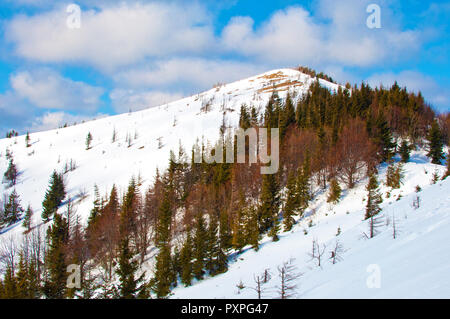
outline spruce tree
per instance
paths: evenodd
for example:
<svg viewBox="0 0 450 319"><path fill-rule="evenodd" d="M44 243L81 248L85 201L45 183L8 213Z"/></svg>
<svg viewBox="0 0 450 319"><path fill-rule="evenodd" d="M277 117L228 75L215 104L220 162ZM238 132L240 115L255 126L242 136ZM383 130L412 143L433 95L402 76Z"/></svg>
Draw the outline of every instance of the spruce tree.
<svg viewBox="0 0 450 319"><path fill-rule="evenodd" d="M340 186L338 181L335 178L331 180L330 187L330 191L327 200L328 204L329 203L337 204L339 202L342 192L342 190Z"/></svg>
<svg viewBox="0 0 450 319"><path fill-rule="evenodd" d="M193 269L193 273L196 279L199 280L203 279L206 254L207 233L204 219L203 215L199 212L195 217L194 240L194 248L193 252L194 258Z"/></svg>
<svg viewBox="0 0 450 319"><path fill-rule="evenodd" d="M254 250L257 251L259 250L259 242L260 238L258 220L257 210L254 206L249 206L244 209L244 227L243 231L244 235L244 243L251 245Z"/></svg>
<svg viewBox="0 0 450 319"><path fill-rule="evenodd" d="M47 233L48 248L47 255L45 259L46 267L48 274L44 284L44 293L48 299L61 299L65 297L66 289L67 271L67 267L65 259L66 257L66 252L65 248L69 238L67 220L59 214L55 213L52 226L48 228Z"/></svg>
<svg viewBox="0 0 450 319"><path fill-rule="evenodd" d="M9 187L12 187L16 185L18 174L18 170L14 162L13 158L10 158L8 167L5 173L4 172L4 177L3 182L8 184Z"/></svg>
<svg viewBox="0 0 450 319"><path fill-rule="evenodd" d="M19 195L17 193L15 189L14 189L12 193L10 194L7 202L5 202L3 212L2 224L6 226L9 226L15 223L20 220L24 211L20 203Z"/></svg>
<svg viewBox="0 0 450 319"><path fill-rule="evenodd" d="M431 158L433 164L441 164L441 160L445 158L443 150L444 143L442 133L438 123L436 119L432 124L428 134L427 139L429 143L429 151L427 155L427 156Z"/></svg>
<svg viewBox="0 0 450 319"><path fill-rule="evenodd" d="M186 287L190 286L192 282L193 276L192 270L193 248L192 238L190 229L188 230L186 239L180 253L181 273L180 272L181 281Z"/></svg>
<svg viewBox="0 0 450 319"><path fill-rule="evenodd" d="M64 183L63 176L54 171L51 178L49 188L46 193L44 199L42 206L43 206L42 214L42 218L46 223L54 213L55 214L60 206L66 195L65 187Z"/></svg>
<svg viewBox="0 0 450 319"><path fill-rule="evenodd" d="M287 189L286 202L283 215L284 221L284 231L290 231L295 223L293 216L295 216L295 212L298 208L299 201L298 196L296 179L295 175L292 171L288 176L287 185Z"/></svg>
<svg viewBox="0 0 450 319"><path fill-rule="evenodd" d="M382 112L380 112L377 118L376 123L376 128L377 128L376 132L375 141L380 149L380 153L382 161L384 162L388 160L393 156L395 144L392 138L392 133L390 128Z"/></svg>
<svg viewBox="0 0 450 319"><path fill-rule="evenodd" d="M156 245L159 250L156 260L155 271L155 284L154 290L158 298L165 298L170 292L173 277L172 270L172 264L171 247L170 243L171 239L170 228L172 217L171 195L170 186L165 185L167 188L164 192L164 197L159 210L159 218L157 228L156 241Z"/></svg>
<svg viewBox="0 0 450 319"><path fill-rule="evenodd" d="M86 138L86 150L89 150L91 147L91 143L93 138L90 132L88 132L88 134Z"/></svg>
<svg viewBox="0 0 450 319"><path fill-rule="evenodd" d="M369 178L369 181L367 186L366 189L368 193L367 202L366 208L365 219L368 219L373 217L377 215L381 211L380 204L383 202L382 197L380 193L379 192L379 186L377 178L375 174L371 174Z"/></svg>
<svg viewBox="0 0 450 319"><path fill-rule="evenodd" d="M33 211L30 205L28 205L26 212L25 210L25 215L22 226L26 229L27 232L29 232L31 228L31 222L33 214Z"/></svg>
<svg viewBox="0 0 450 319"><path fill-rule="evenodd" d="M28 148L31 146L30 143L30 139L29 132L27 132L25 139L27 149Z"/></svg>
<svg viewBox="0 0 450 319"><path fill-rule="evenodd" d="M401 156L401 160L403 163L407 163L409 161L410 157L411 148L407 141L405 140L403 140L400 147L399 151Z"/></svg>
<svg viewBox="0 0 450 319"><path fill-rule="evenodd" d="M129 246L129 239L126 235L121 241L119 249L119 256L118 263L119 267L117 273L119 277L120 285L120 299L135 299L138 297L144 286L145 285L141 285L144 277L144 272L140 277L136 278L136 273L138 269L138 265L137 261L133 260L133 253Z"/></svg>
<svg viewBox="0 0 450 319"><path fill-rule="evenodd" d="M449 175L450 177L450 151L448 155L447 153L447 168L446 172L442 178L442 179L446 179Z"/></svg>
<svg viewBox="0 0 450 319"><path fill-rule="evenodd" d="M279 188L276 176L273 174L267 174L262 176L262 185L260 199L260 205L259 209L258 218L260 229L260 233L264 233L273 226L275 221L278 220L278 215L280 202L279 193Z"/></svg>
<svg viewBox="0 0 450 319"><path fill-rule="evenodd" d="M228 213L226 210L222 210L220 216L219 230L220 244L222 248L222 249L227 250L232 247L232 236L228 217Z"/></svg>

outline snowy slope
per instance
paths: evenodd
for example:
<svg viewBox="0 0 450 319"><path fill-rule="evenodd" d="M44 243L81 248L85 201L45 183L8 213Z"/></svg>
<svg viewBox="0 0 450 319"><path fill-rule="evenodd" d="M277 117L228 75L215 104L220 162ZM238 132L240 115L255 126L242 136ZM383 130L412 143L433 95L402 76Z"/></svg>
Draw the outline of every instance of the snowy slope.
<svg viewBox="0 0 450 319"><path fill-rule="evenodd" d="M450 298L450 201L450 178L431 186L431 176L436 169L442 176L444 170L442 166L430 164L422 152L415 152L410 163L405 165L405 181L400 190L394 190L388 200L385 195L389 189L382 184L384 225L379 229L380 233L372 239L365 239L363 233L368 233L368 223L363 221L364 215L365 181L353 190L344 192L342 200L337 206L326 203L326 194L319 195L316 200L292 231L281 236L279 242L273 243L269 238L265 238L258 253L249 248L232 263L228 272L195 284L188 288L177 288L174 292L173 298L256 298L254 275L259 275L269 268L273 278L264 286L263 298L278 298L279 279L277 267L293 258L298 273L302 274L296 281L296 298ZM321 268L310 256L313 239L317 239L321 246L327 244ZM342 261L333 265L329 257L337 238L343 246ZM416 195L421 197L421 207L416 210L411 206ZM393 239L392 221L394 217L399 231L397 239ZM380 288L368 288L367 281L372 282L379 277ZM385 182L385 166L380 171L379 182ZM247 287L241 290L236 287L241 281ZM423 189L420 193L415 192L416 184ZM336 237L338 226L342 232ZM397 202L398 194L403 195ZM308 227L311 219L313 226Z"/></svg>
<svg viewBox="0 0 450 319"><path fill-rule="evenodd" d="M94 184L98 185L101 195L108 193L115 182L120 191L125 190L131 177L140 175L143 179L143 189L152 182L157 168L164 170L168 163L170 150L177 152L181 141L185 150L189 151L197 138L215 142L219 135L219 130L224 116L228 126L237 127L239 111L242 104L252 105L263 110L275 86L281 97L285 97L288 90L299 95L305 92L316 79L292 69L281 69L272 71L240 81L214 88L206 92L161 106L138 112L109 117L66 128L30 134L32 147L26 149L24 136L0 140L0 171L1 175L7 169L6 148L10 150L21 173L16 189L22 200L23 206L31 205L35 212L34 225L40 223L41 204L47 188L50 176L54 169L62 171L66 162L74 161L79 166L76 170L67 174L68 196L76 199L81 192L85 192L91 196L76 206L77 211L82 220L86 221L92 205ZM88 132L93 135L92 149L86 151L85 143ZM337 89L337 85L321 80L321 84L331 89ZM21 226L16 224L9 233L21 233ZM117 133L117 142L111 143L114 129ZM10 191L2 184L0 188L0 194ZM128 135L133 139L131 148L126 141ZM209 104L209 112L201 111ZM163 148L160 147L159 137Z"/></svg>

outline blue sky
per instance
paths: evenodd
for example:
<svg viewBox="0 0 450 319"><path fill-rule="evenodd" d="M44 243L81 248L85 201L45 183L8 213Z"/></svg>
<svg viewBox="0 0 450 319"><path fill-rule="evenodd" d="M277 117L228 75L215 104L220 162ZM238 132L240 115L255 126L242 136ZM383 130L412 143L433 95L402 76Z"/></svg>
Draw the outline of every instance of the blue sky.
<svg viewBox="0 0 450 319"><path fill-rule="evenodd" d="M436 109L443 112L450 110L450 1L381 1L369 0L267 1L233 0L219 1L142 1L82 0L74 1L81 9L81 28L70 28L66 22L73 14L67 11L70 2L47 0L3 0L0 5L0 135L13 128L20 132L44 130L93 118L151 107L208 89L218 82L229 82L272 69L304 65L326 73L342 83L358 83L365 81L372 85L390 85L395 81L413 91L421 90L427 100ZM366 11L368 4L376 4L380 7L381 28L368 29L366 21L370 14Z"/></svg>

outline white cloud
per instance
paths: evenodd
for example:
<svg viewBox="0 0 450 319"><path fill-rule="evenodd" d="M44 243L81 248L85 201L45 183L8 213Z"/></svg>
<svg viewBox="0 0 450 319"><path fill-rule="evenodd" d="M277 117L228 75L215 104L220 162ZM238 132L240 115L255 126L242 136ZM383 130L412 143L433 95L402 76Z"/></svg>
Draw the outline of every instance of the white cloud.
<svg viewBox="0 0 450 319"><path fill-rule="evenodd" d="M16 16L6 25L6 33L9 40L15 44L15 52L20 56L34 61L58 63L63 62L72 62L92 65L103 70L112 71L118 67L132 64L142 61L146 58L162 57L173 54L200 53L204 54L214 42L212 28L209 23L208 15L201 6L190 4L149 3L145 4L136 3L132 4L120 3L98 9L82 11L81 20L81 29L68 29L66 22L68 16L64 6L48 12L31 16Z"/></svg>
<svg viewBox="0 0 450 319"><path fill-rule="evenodd" d="M350 0L337 2L321 1L319 15L313 16L307 11L300 7L292 7L275 12L271 18L258 28L254 29L254 21L249 17L237 17L232 19L222 32L222 40L225 48L229 50L262 60L286 63L299 63L314 66L337 63L343 66L366 66L389 62L400 57L404 58L408 54L412 54L419 46L419 34L414 31L398 31L394 26L384 27L374 30L367 28L366 21L368 15L365 9L364 2ZM383 8L387 11L387 7Z"/></svg>
<svg viewBox="0 0 450 319"><path fill-rule="evenodd" d="M111 92L110 97L112 104L117 113L122 113L130 111L136 111L165 104L182 98L184 96L179 93L173 93L158 91L140 91L120 89L116 89Z"/></svg>
<svg viewBox="0 0 450 319"><path fill-rule="evenodd" d="M266 66L262 65L258 65L242 62L226 60L212 60L197 58L175 58L164 61L159 61L152 67L144 66L146 67L132 69L118 73L114 78L120 85L132 87L163 87L177 85L192 88L203 89L210 88L218 82L225 83L231 82L245 77L254 75L260 72L267 71Z"/></svg>
<svg viewBox="0 0 450 319"><path fill-rule="evenodd" d="M35 119L32 124L26 131L34 132L43 131L57 128L62 126L66 124L71 125L75 123L80 123L86 121L91 120L95 117L92 116L72 115L64 112L49 112ZM98 114L95 116L96 120L103 117L107 115Z"/></svg>
<svg viewBox="0 0 450 319"><path fill-rule="evenodd" d="M11 76L10 80L11 84L17 95L27 100L38 108L55 109L76 110L82 112L91 112L97 109L101 103L100 98L104 91L98 87L94 87L82 82L78 82L63 77L57 73L48 69L40 69L29 72L29 71L20 72Z"/></svg>

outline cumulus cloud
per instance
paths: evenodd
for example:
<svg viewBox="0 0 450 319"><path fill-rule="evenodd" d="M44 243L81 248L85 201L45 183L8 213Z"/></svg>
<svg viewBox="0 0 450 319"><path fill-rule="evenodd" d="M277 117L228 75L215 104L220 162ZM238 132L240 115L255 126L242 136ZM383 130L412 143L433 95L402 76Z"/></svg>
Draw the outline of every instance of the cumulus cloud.
<svg viewBox="0 0 450 319"><path fill-rule="evenodd" d="M10 79L11 85L17 95L27 100L32 104L40 108L51 109L58 109L75 110L83 112L92 111L98 108L101 104L100 99L104 91L102 88L91 86L82 82L78 82L63 77L57 73L48 69L40 69L32 71L23 71L12 75Z"/></svg>
<svg viewBox="0 0 450 319"><path fill-rule="evenodd" d="M269 20L258 28L254 28L254 21L249 17L236 17L232 19L222 32L222 41L226 49L263 60L287 63L302 63L311 65L328 64L338 64L346 66L367 66L381 63L388 58L395 59L402 55L414 52L419 46L419 35L414 30L400 31L392 27L373 30L366 27L367 14L364 2L351 0L338 2L322 1L317 11L323 15L314 16L301 7L292 7L275 12Z"/></svg>
<svg viewBox="0 0 450 319"><path fill-rule="evenodd" d="M83 10L81 17L81 29L72 29L67 27L68 14L63 6L48 12L31 16L21 15L14 18L6 25L6 33L8 38L15 46L15 52L21 57L35 61L46 62L71 62L88 64L103 70L111 71L118 67L133 64L148 58L163 57L170 54L205 53L214 41L212 28L209 23L209 15L201 6L190 4L158 3L134 3L128 4L122 3L102 7L96 10Z"/></svg>
<svg viewBox="0 0 450 319"><path fill-rule="evenodd" d="M196 88L201 89L211 88L215 83L226 83L257 74L259 72L267 71L266 66L230 60L215 60L196 58L176 58L168 60L156 62L153 67L148 66L141 68L136 68L118 73L114 78L117 83L123 86L136 87L161 87L177 85L178 86L188 86L188 89Z"/></svg>
<svg viewBox="0 0 450 319"><path fill-rule="evenodd" d="M84 121L92 120L94 117L92 116L74 115L64 112L48 112L43 115L36 118L28 129L28 131L32 132L43 131L57 128L62 126L66 124L71 125L75 123L80 123ZM107 116L102 114L97 114L95 117L97 119Z"/></svg>
<svg viewBox="0 0 450 319"><path fill-rule="evenodd" d="M141 91L121 89L116 89L111 92L110 97L113 106L116 112L121 113L132 111L136 111L140 110L165 104L182 98L184 96L179 93L174 93L158 91Z"/></svg>

